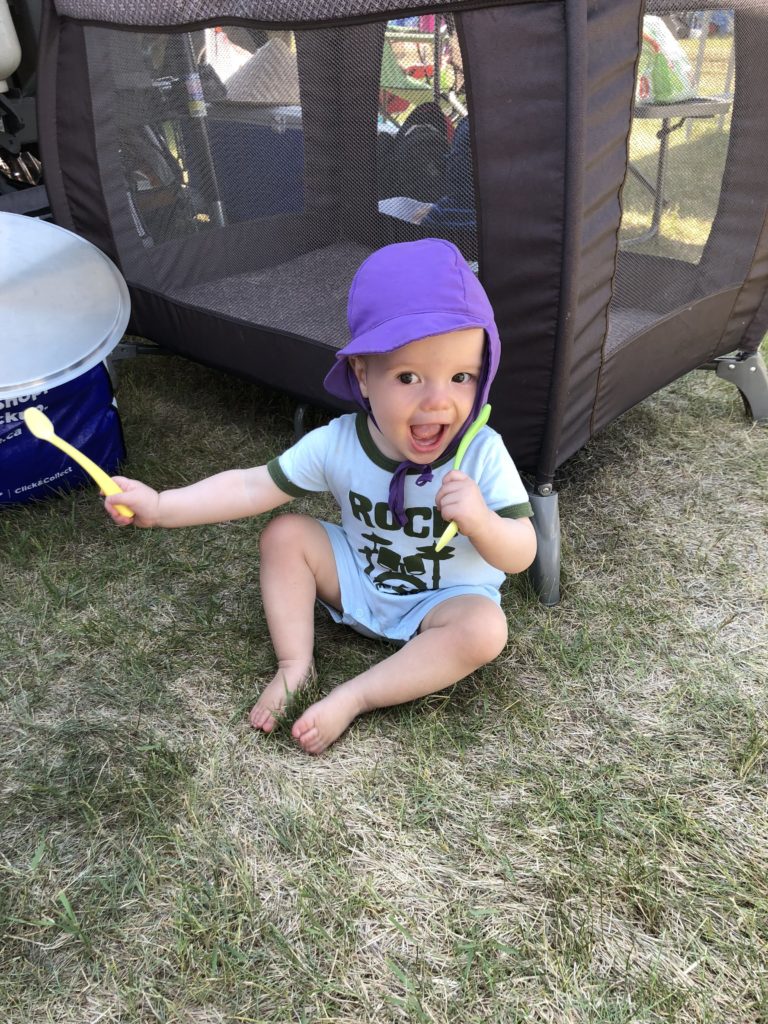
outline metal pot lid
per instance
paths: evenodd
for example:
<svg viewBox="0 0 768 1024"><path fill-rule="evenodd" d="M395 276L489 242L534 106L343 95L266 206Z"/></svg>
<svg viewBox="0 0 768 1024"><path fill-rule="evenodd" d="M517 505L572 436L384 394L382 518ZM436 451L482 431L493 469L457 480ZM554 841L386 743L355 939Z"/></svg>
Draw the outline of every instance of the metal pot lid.
<svg viewBox="0 0 768 1024"><path fill-rule="evenodd" d="M104 360L119 342L129 321L130 303L126 282L111 260L96 247L75 234L56 225L30 217L0 212L0 401L35 394L70 381Z"/></svg>

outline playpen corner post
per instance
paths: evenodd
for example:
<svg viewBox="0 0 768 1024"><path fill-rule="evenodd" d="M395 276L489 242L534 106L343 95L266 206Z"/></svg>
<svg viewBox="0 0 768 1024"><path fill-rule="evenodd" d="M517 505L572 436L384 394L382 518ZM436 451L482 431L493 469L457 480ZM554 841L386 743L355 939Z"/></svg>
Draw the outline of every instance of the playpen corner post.
<svg viewBox="0 0 768 1024"><path fill-rule="evenodd" d="M537 538L537 553L534 561L528 571L533 586L542 604L549 607L556 605L560 599L561 538L558 495L556 491L551 490L545 494L533 492L529 496L534 515L533 522Z"/></svg>
<svg viewBox="0 0 768 1024"><path fill-rule="evenodd" d="M588 78L588 0L574 0L565 7L566 49L566 114L567 130L564 155L565 173L563 223L563 250L555 348L547 407L548 417L540 449L535 488L530 495L534 516L533 521L537 536L537 554L529 572L535 590L544 606L556 605L560 599L560 570L561 552L558 496L552 487L569 390L575 316L579 293L579 270L583 211L586 141L586 117Z"/></svg>

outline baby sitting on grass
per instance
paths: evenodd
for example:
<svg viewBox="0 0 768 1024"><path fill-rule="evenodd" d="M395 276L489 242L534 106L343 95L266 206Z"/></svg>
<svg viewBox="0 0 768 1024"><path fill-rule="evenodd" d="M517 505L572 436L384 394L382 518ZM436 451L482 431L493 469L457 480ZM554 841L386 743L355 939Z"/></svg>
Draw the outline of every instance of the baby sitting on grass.
<svg viewBox="0 0 768 1024"><path fill-rule="evenodd" d="M497 657L507 641L507 624L498 593L505 574L522 572L534 560L536 545L527 493L500 436L486 425L471 443L459 471L449 468L460 439L484 405L499 362L500 344L489 299L456 247L440 239L386 245L363 261L349 290L348 317L352 336L324 381L327 391L362 407L315 430L265 466L225 471L186 487L159 492L135 480L116 477L124 493L104 499L106 508L117 525L182 527L258 515L308 493L331 491L340 509L341 526L291 512L272 519L262 533L260 579L264 607L278 668L249 715L252 728L270 733L290 696L313 675L314 603L319 600L334 619L366 635L392 640L399 646L383 661L341 684L304 711L292 726L292 735L306 752L317 754L333 743L357 716L372 709L406 702L446 688ZM460 534L439 552L435 547L448 522L456 521ZM133 519L119 514L117 504L131 508Z"/></svg>

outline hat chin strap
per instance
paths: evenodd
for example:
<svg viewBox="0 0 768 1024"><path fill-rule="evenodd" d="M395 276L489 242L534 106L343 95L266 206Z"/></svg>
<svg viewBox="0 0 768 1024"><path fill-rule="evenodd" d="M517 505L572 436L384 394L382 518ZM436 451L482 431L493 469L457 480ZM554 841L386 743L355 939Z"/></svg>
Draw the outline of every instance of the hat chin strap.
<svg viewBox="0 0 768 1024"><path fill-rule="evenodd" d="M410 469L417 469L421 471L415 482L419 486L423 486L433 480L432 464L422 465L406 460L399 464L394 472L390 483L388 497L388 507L402 528L407 524L408 519L404 506L404 489L406 475Z"/></svg>

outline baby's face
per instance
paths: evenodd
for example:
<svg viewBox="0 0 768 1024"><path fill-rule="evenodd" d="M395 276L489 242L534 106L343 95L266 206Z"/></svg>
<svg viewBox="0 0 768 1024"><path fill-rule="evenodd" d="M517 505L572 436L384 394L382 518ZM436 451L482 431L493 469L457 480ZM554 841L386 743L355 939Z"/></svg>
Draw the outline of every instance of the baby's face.
<svg viewBox="0 0 768 1024"><path fill-rule="evenodd" d="M372 425L373 439L383 454L398 461L408 460L425 465L438 459L457 435L472 411L481 375L484 345L483 328L467 328L414 341L387 354L349 357L362 393L369 401L378 429Z"/></svg>

